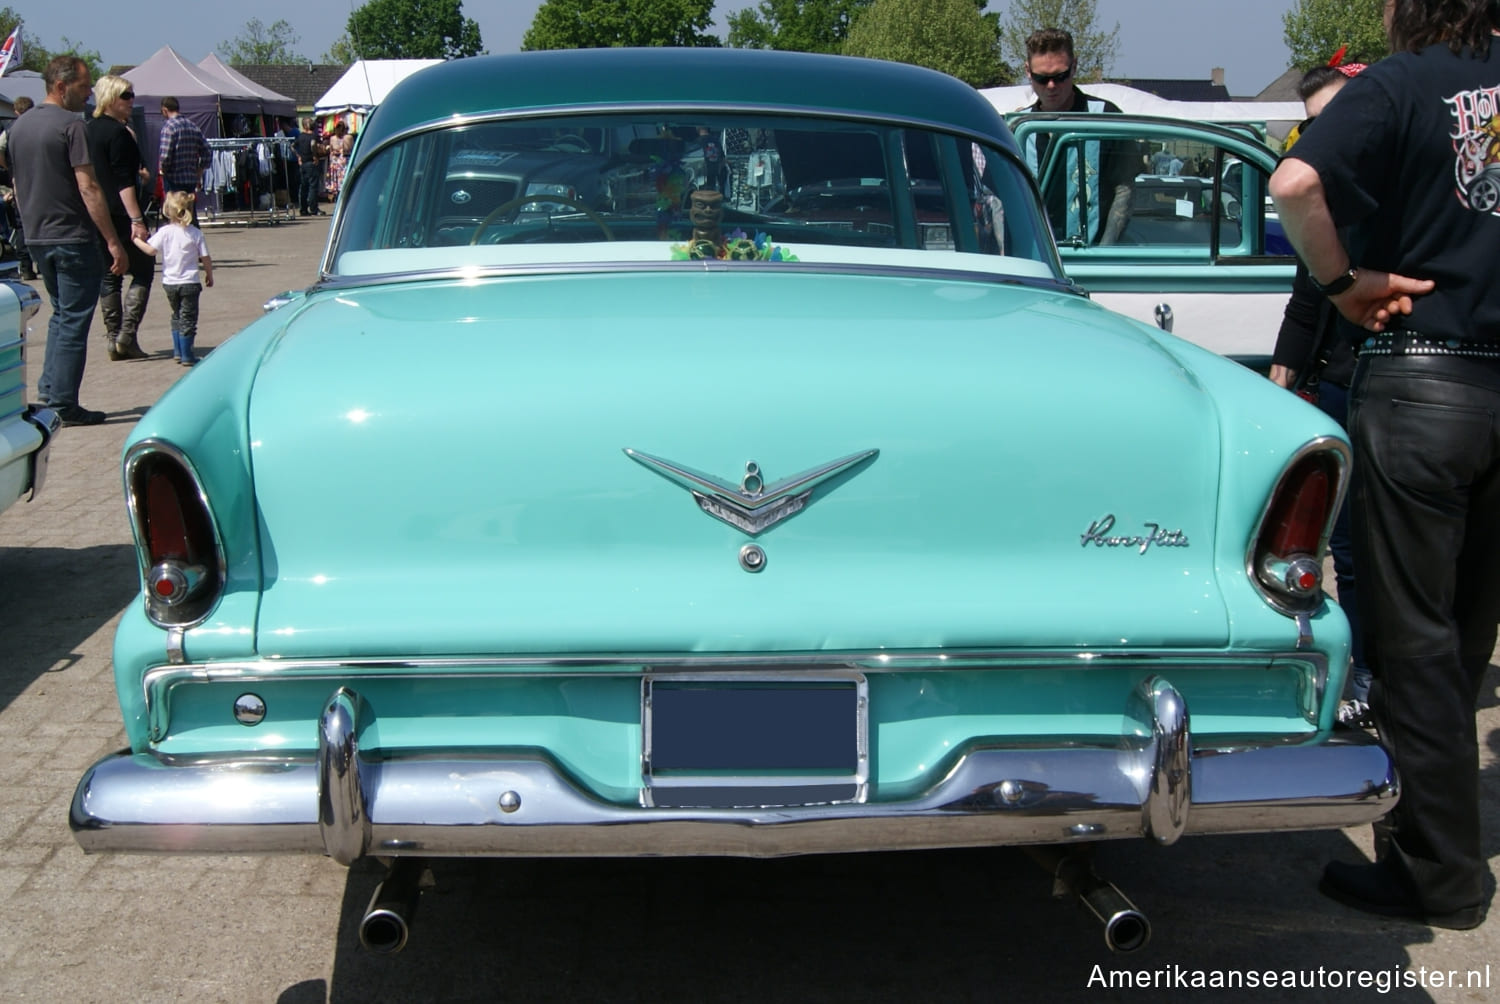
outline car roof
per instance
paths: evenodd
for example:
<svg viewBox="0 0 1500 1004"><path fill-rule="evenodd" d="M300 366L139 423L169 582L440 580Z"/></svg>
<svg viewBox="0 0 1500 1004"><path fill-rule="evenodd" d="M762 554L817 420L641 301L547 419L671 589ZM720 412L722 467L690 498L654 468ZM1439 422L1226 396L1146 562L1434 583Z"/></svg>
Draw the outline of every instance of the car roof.
<svg viewBox="0 0 1500 1004"><path fill-rule="evenodd" d="M972 87L943 73L901 63L828 55L725 48L613 48L547 51L457 59L417 72L397 85L371 115L361 135L360 152L371 152L393 137L412 129L461 117L534 109L600 108L632 105L690 110L695 108L799 112L827 110L869 118L939 125L948 130L971 134L1014 152L1016 148L1000 114Z"/></svg>

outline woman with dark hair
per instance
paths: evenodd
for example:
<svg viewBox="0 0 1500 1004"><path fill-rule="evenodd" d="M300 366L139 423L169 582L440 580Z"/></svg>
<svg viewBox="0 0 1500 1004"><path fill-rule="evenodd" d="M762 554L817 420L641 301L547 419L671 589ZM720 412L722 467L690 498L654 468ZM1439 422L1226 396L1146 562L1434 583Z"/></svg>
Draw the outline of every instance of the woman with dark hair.
<svg viewBox="0 0 1500 1004"><path fill-rule="evenodd" d="M1475 708L1500 621L1500 380L1500 288L1491 271L1500 254L1500 163L1489 160L1500 121L1500 58L1491 42L1497 18L1492 0L1387 0L1384 17L1394 54L1351 79L1275 172L1270 185L1288 235L1318 287L1338 309L1359 352L1350 393L1349 427L1356 457L1352 512L1365 646L1373 674L1371 706L1380 735L1396 763L1403 791L1391 815L1390 847L1375 864L1329 863L1320 887L1326 895L1364 911L1458 930L1481 925L1489 904L1488 869L1480 838L1478 747Z"/></svg>

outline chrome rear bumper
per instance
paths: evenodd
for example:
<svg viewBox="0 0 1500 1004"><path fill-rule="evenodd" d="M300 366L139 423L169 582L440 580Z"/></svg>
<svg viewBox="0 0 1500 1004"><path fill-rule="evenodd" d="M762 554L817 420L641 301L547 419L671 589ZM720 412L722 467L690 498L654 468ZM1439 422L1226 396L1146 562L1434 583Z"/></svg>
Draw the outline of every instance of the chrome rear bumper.
<svg viewBox="0 0 1500 1004"><path fill-rule="evenodd" d="M1335 736L1317 744L1193 750L1186 709L1177 690L1156 677L1141 686L1154 731L1150 739L1109 748L977 748L964 755L941 782L909 801L756 809L662 809L604 803L581 790L539 756L427 756L367 761L357 749L359 698L344 688L335 693L323 715L317 760L165 764L148 754L117 753L92 766L76 790L69 819L84 851L325 853L345 864L364 856L778 856L795 854L1061 842L1148 836L1167 844L1183 834L1334 828L1369 822L1390 811L1399 791L1387 753L1363 732Z"/></svg>

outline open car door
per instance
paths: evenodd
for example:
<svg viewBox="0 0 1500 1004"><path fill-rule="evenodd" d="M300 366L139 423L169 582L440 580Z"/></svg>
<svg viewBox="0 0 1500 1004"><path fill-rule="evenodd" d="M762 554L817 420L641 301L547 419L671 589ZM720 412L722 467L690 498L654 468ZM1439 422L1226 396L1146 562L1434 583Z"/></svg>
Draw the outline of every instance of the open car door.
<svg viewBox="0 0 1500 1004"><path fill-rule="evenodd" d="M1267 184L1277 156L1247 129L1136 115L1026 112L1009 115L1009 123L1037 179L1065 270L1101 304L1159 326L1265 373L1297 263L1270 202ZM1121 229L1109 226L1111 212L1128 214Z"/></svg>

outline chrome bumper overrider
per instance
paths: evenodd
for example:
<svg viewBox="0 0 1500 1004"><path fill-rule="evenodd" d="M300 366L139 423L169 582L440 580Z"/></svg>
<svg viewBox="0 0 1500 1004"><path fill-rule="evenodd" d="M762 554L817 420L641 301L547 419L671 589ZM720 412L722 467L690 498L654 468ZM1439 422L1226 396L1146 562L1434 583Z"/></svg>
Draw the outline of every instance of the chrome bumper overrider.
<svg viewBox="0 0 1500 1004"><path fill-rule="evenodd" d="M359 697L347 688L334 693L321 719L317 760L166 763L148 754L117 753L92 766L76 789L69 820L84 851L324 853L345 864L364 856L772 856L811 853L1061 842L1147 836L1166 844L1183 834L1334 828L1370 822L1390 810L1399 791L1387 754L1365 733L1352 731L1315 744L1194 749L1185 704L1172 685L1154 676L1139 691L1153 726L1150 740L1123 740L1117 747L983 747L970 750L932 789L907 801L756 809L663 809L607 804L582 791L539 755L430 755L368 760L357 749Z"/></svg>
<svg viewBox="0 0 1500 1004"><path fill-rule="evenodd" d="M34 499L41 489L46 477L51 446L61 428L61 418L56 412L40 404L29 404L24 415L26 421L36 427L42 433L42 444L32 455L30 459L31 470L29 479L30 487L27 501Z"/></svg>

